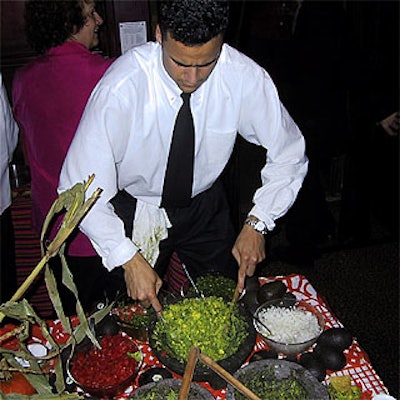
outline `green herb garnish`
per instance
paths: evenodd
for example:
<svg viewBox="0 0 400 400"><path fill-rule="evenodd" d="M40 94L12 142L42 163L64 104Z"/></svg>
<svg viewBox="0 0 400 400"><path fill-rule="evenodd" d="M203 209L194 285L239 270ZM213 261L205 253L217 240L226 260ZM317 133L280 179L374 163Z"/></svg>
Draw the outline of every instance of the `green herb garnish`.
<svg viewBox="0 0 400 400"><path fill-rule="evenodd" d="M124 299L119 301L113 311L113 314L117 315L120 321L128 325L132 329L140 329L147 328L152 320L155 316L154 309L151 307L147 309L141 306L138 302L127 299Z"/></svg>
<svg viewBox="0 0 400 400"><path fill-rule="evenodd" d="M274 377L274 372L272 368L269 368L264 371L256 374L245 373L239 378L242 383L257 395L264 400L309 400L309 397L305 388L301 384L294 374L284 379L278 379ZM247 398L235 389L235 400L244 400Z"/></svg>
<svg viewBox="0 0 400 400"><path fill-rule="evenodd" d="M208 274L203 276L198 277L195 282L198 289L204 296L219 296L225 299L232 299L236 286L236 282L232 279L219 275ZM190 296L196 296L197 294L192 285L188 290L187 295Z"/></svg>
<svg viewBox="0 0 400 400"><path fill-rule="evenodd" d="M140 362L142 357L142 355L140 351L135 351L137 352L129 352L127 353L128 357L134 358L137 362Z"/></svg>
<svg viewBox="0 0 400 400"><path fill-rule="evenodd" d="M153 387L153 388L149 390L150 391L146 393L139 396L133 397L136 400L178 400L179 391L175 389L170 388L164 389L160 392L160 388L156 386Z"/></svg>

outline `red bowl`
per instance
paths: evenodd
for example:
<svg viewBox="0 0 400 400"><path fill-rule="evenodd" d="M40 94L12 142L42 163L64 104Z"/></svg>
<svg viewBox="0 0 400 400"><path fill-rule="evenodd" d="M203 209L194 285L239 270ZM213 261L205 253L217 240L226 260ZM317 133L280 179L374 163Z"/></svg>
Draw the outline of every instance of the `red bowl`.
<svg viewBox="0 0 400 400"><path fill-rule="evenodd" d="M134 381L140 369L142 360L142 356L136 344L128 338L120 335L107 335L99 339L101 349L96 348L92 343L88 342L78 346L67 366L68 373L71 378L84 392L96 397L107 398L112 398L124 392ZM138 355L138 361L133 355Z"/></svg>

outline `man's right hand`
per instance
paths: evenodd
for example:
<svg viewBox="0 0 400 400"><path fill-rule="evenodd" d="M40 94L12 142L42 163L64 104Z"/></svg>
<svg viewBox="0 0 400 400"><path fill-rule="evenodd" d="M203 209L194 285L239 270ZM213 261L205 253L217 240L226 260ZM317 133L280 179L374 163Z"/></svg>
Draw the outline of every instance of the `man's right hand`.
<svg viewBox="0 0 400 400"><path fill-rule="evenodd" d="M161 279L151 266L139 252L137 252L134 257L122 266L124 270L124 276L128 295L133 299L138 301L146 308L151 305L157 314L160 314L162 310L161 304L157 296L160 289L163 283Z"/></svg>

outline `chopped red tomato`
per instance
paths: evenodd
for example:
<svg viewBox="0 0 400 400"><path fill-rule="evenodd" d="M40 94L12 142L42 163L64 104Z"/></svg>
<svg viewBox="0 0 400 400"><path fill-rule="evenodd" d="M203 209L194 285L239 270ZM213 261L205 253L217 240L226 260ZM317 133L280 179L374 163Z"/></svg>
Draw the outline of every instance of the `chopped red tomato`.
<svg viewBox="0 0 400 400"><path fill-rule="evenodd" d="M36 393L35 389L25 377L21 372L13 372L11 379L6 381L0 381L0 389L4 394L8 394L15 393L26 395L32 395Z"/></svg>
<svg viewBox="0 0 400 400"><path fill-rule="evenodd" d="M130 323L132 322L133 318L139 315L145 315L147 314L147 310L139 304L135 303L131 303L124 306L121 306L113 310L113 314L116 314L119 318L120 320L125 322Z"/></svg>
<svg viewBox="0 0 400 400"><path fill-rule="evenodd" d="M137 371L138 367L138 361L132 357L132 353L136 353L138 350L137 346L130 340L119 335L107 335L100 341L101 349L93 348L86 353L82 352L78 353L71 361L71 372L74 377L80 384L94 388L101 388L118 384L124 381Z"/></svg>

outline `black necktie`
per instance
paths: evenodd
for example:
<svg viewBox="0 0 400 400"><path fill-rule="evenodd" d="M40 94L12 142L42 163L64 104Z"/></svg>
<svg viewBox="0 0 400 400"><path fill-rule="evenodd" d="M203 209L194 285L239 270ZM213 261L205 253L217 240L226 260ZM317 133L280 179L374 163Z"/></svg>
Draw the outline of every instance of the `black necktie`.
<svg viewBox="0 0 400 400"><path fill-rule="evenodd" d="M191 199L193 176L194 142L194 129L193 120L190 108L190 93L182 93L183 104L178 113L175 123L168 160L164 181L162 200L161 205L166 208L181 207L187 207L190 203Z"/></svg>

